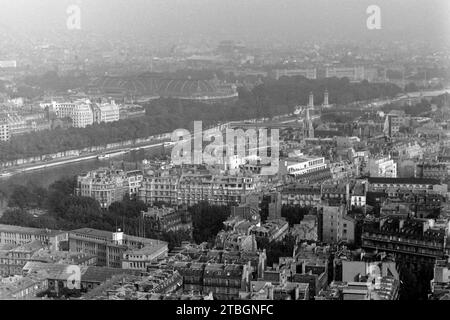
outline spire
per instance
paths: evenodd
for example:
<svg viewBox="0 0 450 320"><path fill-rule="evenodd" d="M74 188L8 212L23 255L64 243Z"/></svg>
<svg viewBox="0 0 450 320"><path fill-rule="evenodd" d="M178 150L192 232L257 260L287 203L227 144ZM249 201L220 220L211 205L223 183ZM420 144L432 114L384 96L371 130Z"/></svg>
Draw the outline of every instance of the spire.
<svg viewBox="0 0 450 320"><path fill-rule="evenodd" d="M309 97L308 109L309 108L313 108L314 106L314 97L313 92L310 92Z"/></svg>

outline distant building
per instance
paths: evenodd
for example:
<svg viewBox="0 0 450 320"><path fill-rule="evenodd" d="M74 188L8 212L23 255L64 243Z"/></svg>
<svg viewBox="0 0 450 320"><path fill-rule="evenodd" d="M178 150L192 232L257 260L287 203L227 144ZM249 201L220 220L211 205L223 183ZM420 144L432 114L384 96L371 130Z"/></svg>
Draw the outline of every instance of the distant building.
<svg viewBox="0 0 450 320"><path fill-rule="evenodd" d="M117 121L120 119L120 110L118 104L117 106L113 100L111 103L92 104L93 120L94 123L107 123Z"/></svg>
<svg viewBox="0 0 450 320"><path fill-rule="evenodd" d="M429 163L423 162L425 163L421 163L417 164L416 177L419 178L435 179L440 180L445 180L449 178L450 176L450 163Z"/></svg>
<svg viewBox="0 0 450 320"><path fill-rule="evenodd" d="M326 78L330 78L334 77L341 78L347 78L351 81L360 81L364 80L365 76L364 67L360 66L362 67L327 67L326 70Z"/></svg>
<svg viewBox="0 0 450 320"><path fill-rule="evenodd" d="M119 119L133 119L142 117L146 114L145 110L142 106L138 105L127 105L129 104L121 105L123 104L119 105Z"/></svg>
<svg viewBox="0 0 450 320"><path fill-rule="evenodd" d="M7 121L6 120L2 120L0 123L0 141L9 141L11 136L10 132L10 128Z"/></svg>
<svg viewBox="0 0 450 320"><path fill-rule="evenodd" d="M409 127L410 123L410 117L406 116L404 111L394 110L387 114L386 117L383 131L386 136L391 137L400 132L400 128L405 127Z"/></svg>
<svg viewBox="0 0 450 320"><path fill-rule="evenodd" d="M92 110L90 106L91 104L89 100L78 100L74 102L57 102L53 101L49 106L49 111L56 113L58 118L71 118L73 127L83 128L94 123L94 116Z"/></svg>
<svg viewBox="0 0 450 320"><path fill-rule="evenodd" d="M291 77L298 76L302 76L308 79L317 79L317 69L315 68L311 68L309 69L278 69L274 70L274 76L276 80L284 76Z"/></svg>
<svg viewBox="0 0 450 320"><path fill-rule="evenodd" d="M84 128L89 125L92 125L94 122L93 113L89 105L85 104L76 104L71 113L70 116L71 117L73 122L73 126L77 128Z"/></svg>

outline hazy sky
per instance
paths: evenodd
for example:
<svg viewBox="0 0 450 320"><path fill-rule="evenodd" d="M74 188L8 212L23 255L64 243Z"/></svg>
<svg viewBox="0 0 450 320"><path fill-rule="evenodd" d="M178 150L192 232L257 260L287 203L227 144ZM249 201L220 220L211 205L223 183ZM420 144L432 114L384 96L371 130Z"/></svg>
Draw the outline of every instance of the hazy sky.
<svg viewBox="0 0 450 320"><path fill-rule="evenodd" d="M309 37L363 39L374 35L401 39L414 37L423 39L450 36L450 0L0 0L0 25L24 31L31 30L44 33L51 29L64 30L67 17L66 10L69 4L78 4L81 9L81 26L85 30L111 34L134 34L140 37L187 40L193 36L209 38L245 40L253 38L260 39L273 39L302 40ZM365 9L370 5L377 5L381 7L382 31L368 31L366 27L367 14Z"/></svg>

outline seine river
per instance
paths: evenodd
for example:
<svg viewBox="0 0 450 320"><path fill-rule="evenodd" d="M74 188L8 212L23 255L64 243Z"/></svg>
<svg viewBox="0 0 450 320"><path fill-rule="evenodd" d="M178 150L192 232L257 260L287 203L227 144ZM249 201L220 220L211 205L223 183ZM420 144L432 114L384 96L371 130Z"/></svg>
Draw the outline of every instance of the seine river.
<svg viewBox="0 0 450 320"><path fill-rule="evenodd" d="M156 147L143 150L133 151L127 154L118 156L103 160L96 159L63 165L51 168L38 170L30 172L18 174L10 177L0 179L0 216L7 204L6 200L7 196L15 185L34 185L46 188L54 182L65 177L70 177L102 167L108 167L113 162L119 167L121 162L127 163L127 167L137 165L145 159L153 159L164 154L164 150L163 147Z"/></svg>

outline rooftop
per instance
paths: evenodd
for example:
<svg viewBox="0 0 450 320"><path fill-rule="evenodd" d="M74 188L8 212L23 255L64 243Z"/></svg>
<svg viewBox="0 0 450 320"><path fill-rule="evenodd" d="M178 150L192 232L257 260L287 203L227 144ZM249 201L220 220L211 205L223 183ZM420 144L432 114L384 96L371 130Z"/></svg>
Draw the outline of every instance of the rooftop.
<svg viewBox="0 0 450 320"><path fill-rule="evenodd" d="M10 225L0 224L0 233L3 232L26 234L39 235L52 237L63 233L67 233L67 231L61 231L46 229L33 228L25 227Z"/></svg>
<svg viewBox="0 0 450 320"><path fill-rule="evenodd" d="M396 178L374 177L369 177L368 180L369 183L388 184L419 184L424 185L429 184L436 185L440 184L439 180L435 179L419 178Z"/></svg>

